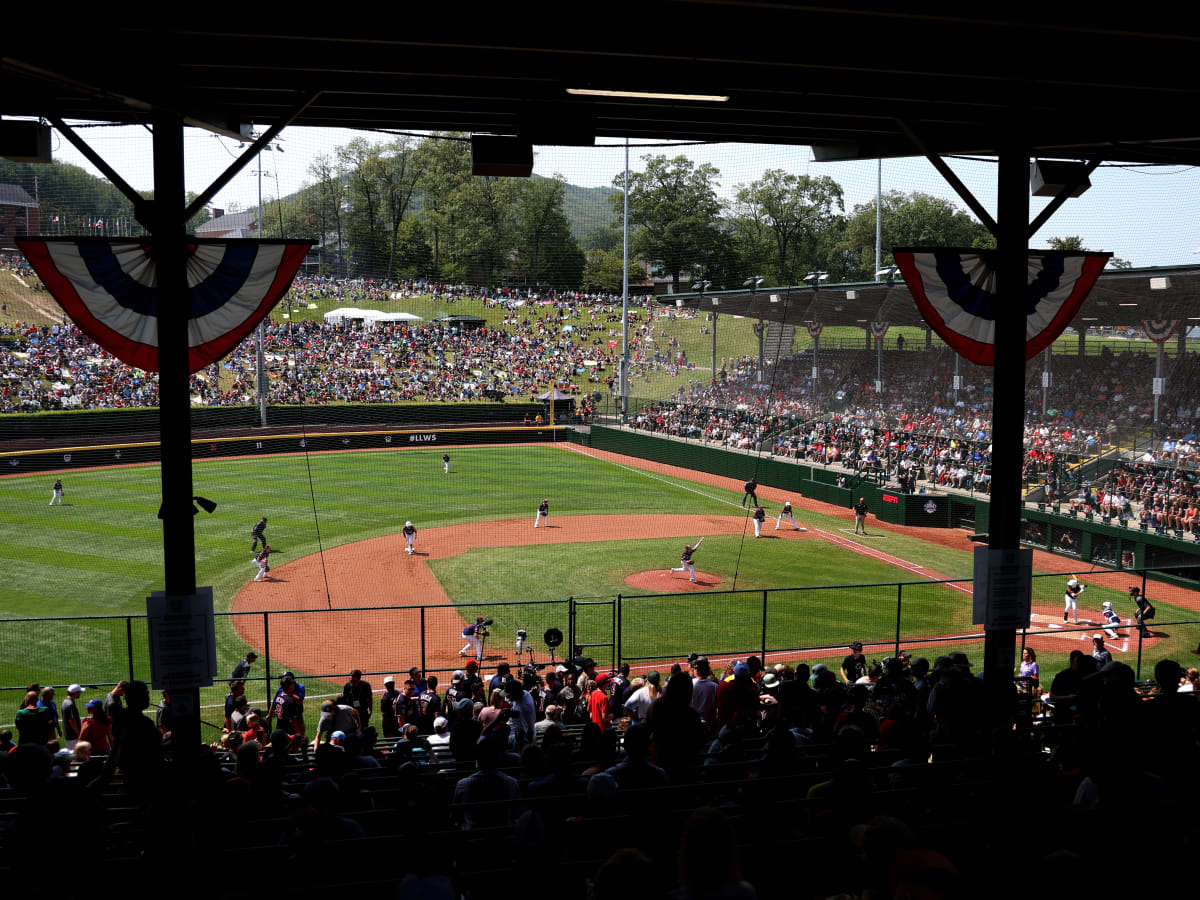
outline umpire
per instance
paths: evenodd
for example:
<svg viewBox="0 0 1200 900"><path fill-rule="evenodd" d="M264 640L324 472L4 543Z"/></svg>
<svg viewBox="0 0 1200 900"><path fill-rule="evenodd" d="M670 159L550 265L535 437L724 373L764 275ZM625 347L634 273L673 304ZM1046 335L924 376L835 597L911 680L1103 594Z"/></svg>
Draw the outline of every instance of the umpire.
<svg viewBox="0 0 1200 900"><path fill-rule="evenodd" d="M752 479L744 483L744 491L745 491L741 505L745 508L747 497L753 501L753 507L757 507L760 505L756 494L756 490L758 486L757 482Z"/></svg>
<svg viewBox="0 0 1200 900"><path fill-rule="evenodd" d="M260 541L265 549L267 542L265 536L265 529L267 525L267 518L263 517L253 527L251 532L253 541L252 546L252 553L256 550Z"/></svg>
<svg viewBox="0 0 1200 900"><path fill-rule="evenodd" d="M854 504L855 526L855 534L861 534L866 535L865 524L867 515L869 508L864 497L860 497L858 503Z"/></svg>

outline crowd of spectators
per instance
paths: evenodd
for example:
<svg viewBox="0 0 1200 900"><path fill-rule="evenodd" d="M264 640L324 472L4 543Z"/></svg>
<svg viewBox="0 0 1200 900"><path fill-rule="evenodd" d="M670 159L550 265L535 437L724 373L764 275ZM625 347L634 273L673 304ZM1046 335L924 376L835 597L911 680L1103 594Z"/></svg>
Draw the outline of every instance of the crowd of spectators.
<svg viewBox="0 0 1200 900"><path fill-rule="evenodd" d="M1128 665L1074 651L1068 667L1031 692L1030 653L1010 699L1018 727L995 728L996 706L964 652L927 660L904 653L874 663L855 642L837 671L822 665L766 665L754 655L716 670L704 656L644 674L600 670L586 656L554 668L481 672L473 662L446 680L414 668L376 690L355 670L337 697L315 698L288 672L267 702L248 703L243 678L231 679L221 737L196 756L177 746L172 698L166 691L153 711L148 685L130 680L83 704L84 687L71 685L60 708L51 689L32 684L16 716L17 739L0 732L0 808L9 819L0 840L12 877L45 878L44 870L23 866L68 819L89 822L90 838L108 861L137 860L143 877L171 840L180 853L190 844L199 858L228 844L230 814L237 816L240 847L270 849L273 867L316 885L402 885L419 878L426 896L492 897L496 873L529 874L519 858L542 860L542 872L561 891L604 897L755 898L780 892L799 897L990 896L991 841L964 841L964 832L1000 833L1035 817L1045 833L1022 853L1030 865L1051 851L1077 852L1095 828L1111 829L1112 816L1171 809L1194 801L1200 718L1194 675L1169 659L1155 665L1155 685L1138 685ZM738 840L738 828L751 823L773 829L777 843L805 861L798 884L791 866L754 864L756 842ZM518 855L481 869L455 847L470 847L473 836L519 849ZM682 840L644 841L645 816L679 809ZM367 840L382 840L383 868L347 866ZM934 878L942 893L916 894L898 889L897 877ZM901 877L895 866L919 848L926 863ZM433 855L391 851L419 849L431 835L443 836ZM618 876L627 870L640 874L636 884ZM233 674L248 675L250 655ZM1088 872L1083 856L1068 864Z"/></svg>

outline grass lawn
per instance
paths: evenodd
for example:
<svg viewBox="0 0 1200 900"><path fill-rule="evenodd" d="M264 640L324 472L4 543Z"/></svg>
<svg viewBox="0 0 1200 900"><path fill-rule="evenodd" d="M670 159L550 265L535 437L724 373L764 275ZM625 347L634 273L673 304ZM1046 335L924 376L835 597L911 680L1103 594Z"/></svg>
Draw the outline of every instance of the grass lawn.
<svg viewBox="0 0 1200 900"><path fill-rule="evenodd" d="M631 470L550 446L456 448L453 477L442 476L439 448L312 455L312 497L304 456L198 461L194 466L195 492L218 502L217 512L196 517L197 583L213 586L218 610L228 610L233 596L254 574L247 545L249 527L264 513L270 519L268 534L283 563L318 550L313 496L325 548L396 531L409 518L420 528L529 515L538 497L550 495L558 516L594 514L740 513L740 493ZM697 556L698 567L725 579L719 590L682 596L647 597L622 582L627 573L675 566L681 543L678 539L618 540L607 542L479 549L431 563L435 576L468 618L479 603L623 595L621 653L626 659L756 650L762 644L763 588L848 584L856 587L768 593L767 642L771 648L837 646L856 640L884 642L867 653L875 659L891 653L898 589L891 583L916 580L910 573L822 541L744 541L737 535L711 535ZM48 508L53 475L0 478L0 554L7 576L0 584L0 618L90 617L65 621L0 624L0 701L15 709L19 692L28 682L63 684L77 680L95 685L130 677L127 647L132 639L134 676L148 678L143 621L145 596L162 585L158 466L64 473L66 506ZM970 598L942 584L905 584L900 599L905 636L970 632ZM951 577L970 577L971 554L904 535L890 535L870 546ZM496 620L495 641L508 652L517 626L528 629L541 660L543 627L563 625L563 607L486 607ZM577 641L593 645L612 642L613 606L597 605L579 607ZM1196 645L1200 626L1178 626L1145 657L1143 675L1165 654L1182 660ZM218 617L218 672L227 673L248 648L225 617ZM1035 603L1058 606L1062 576L1034 580ZM1126 595L1093 584L1086 595L1089 611L1110 598L1125 616ZM833 516L801 511L804 523L838 535L847 522ZM905 640L904 645L933 657L954 648ZM1191 615L1159 602L1159 623ZM225 689L219 684L203 694L205 705L219 705ZM1066 654L1047 653L1042 670L1056 671ZM965 641L960 647L981 662L982 644ZM314 681L307 686L314 696L335 687ZM250 693L261 700L267 687L259 682ZM596 659L611 659L611 649L596 648ZM396 660L398 670L415 661Z"/></svg>

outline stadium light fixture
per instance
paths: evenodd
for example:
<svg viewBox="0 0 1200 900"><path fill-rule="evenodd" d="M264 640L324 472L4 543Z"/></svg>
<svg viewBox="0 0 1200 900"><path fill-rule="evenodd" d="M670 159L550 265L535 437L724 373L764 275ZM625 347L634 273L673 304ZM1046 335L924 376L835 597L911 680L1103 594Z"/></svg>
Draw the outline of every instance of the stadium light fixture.
<svg viewBox="0 0 1200 900"><path fill-rule="evenodd" d="M631 91L604 89L578 88L566 88L566 94L577 96L605 97L631 99L642 99L671 100L693 102L726 102L730 99L728 95L715 95L665 92Z"/></svg>
<svg viewBox="0 0 1200 900"><path fill-rule="evenodd" d="M819 289L820 283L829 279L829 273L822 271L814 271L806 274L802 280L811 284L814 291Z"/></svg>
<svg viewBox="0 0 1200 900"><path fill-rule="evenodd" d="M899 271L898 266L894 265L889 266L878 269L875 274L877 279L881 278L886 279L889 283L893 282Z"/></svg>
<svg viewBox="0 0 1200 900"><path fill-rule="evenodd" d="M758 288L762 286L765 282L765 278L761 276L752 276L745 280L743 284L744 287L749 287L752 293L756 292Z"/></svg>

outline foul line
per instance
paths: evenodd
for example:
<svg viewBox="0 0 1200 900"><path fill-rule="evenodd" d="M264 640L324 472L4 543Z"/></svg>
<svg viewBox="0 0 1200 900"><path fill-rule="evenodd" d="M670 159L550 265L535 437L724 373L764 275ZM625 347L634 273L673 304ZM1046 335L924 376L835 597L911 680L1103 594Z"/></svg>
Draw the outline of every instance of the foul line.
<svg viewBox="0 0 1200 900"><path fill-rule="evenodd" d="M922 566L874 549L814 526L810 523L808 527L813 531L824 536L830 542L852 551L884 562L935 582L945 581L924 571ZM572 452L579 453L595 460L607 463L637 474L683 489L715 501L733 506L732 501L719 497L715 497L688 485L676 483L667 478L648 471L592 455L583 449L571 444L559 445L564 446ZM948 587L969 595L973 593L973 587L950 582L945 582Z"/></svg>

